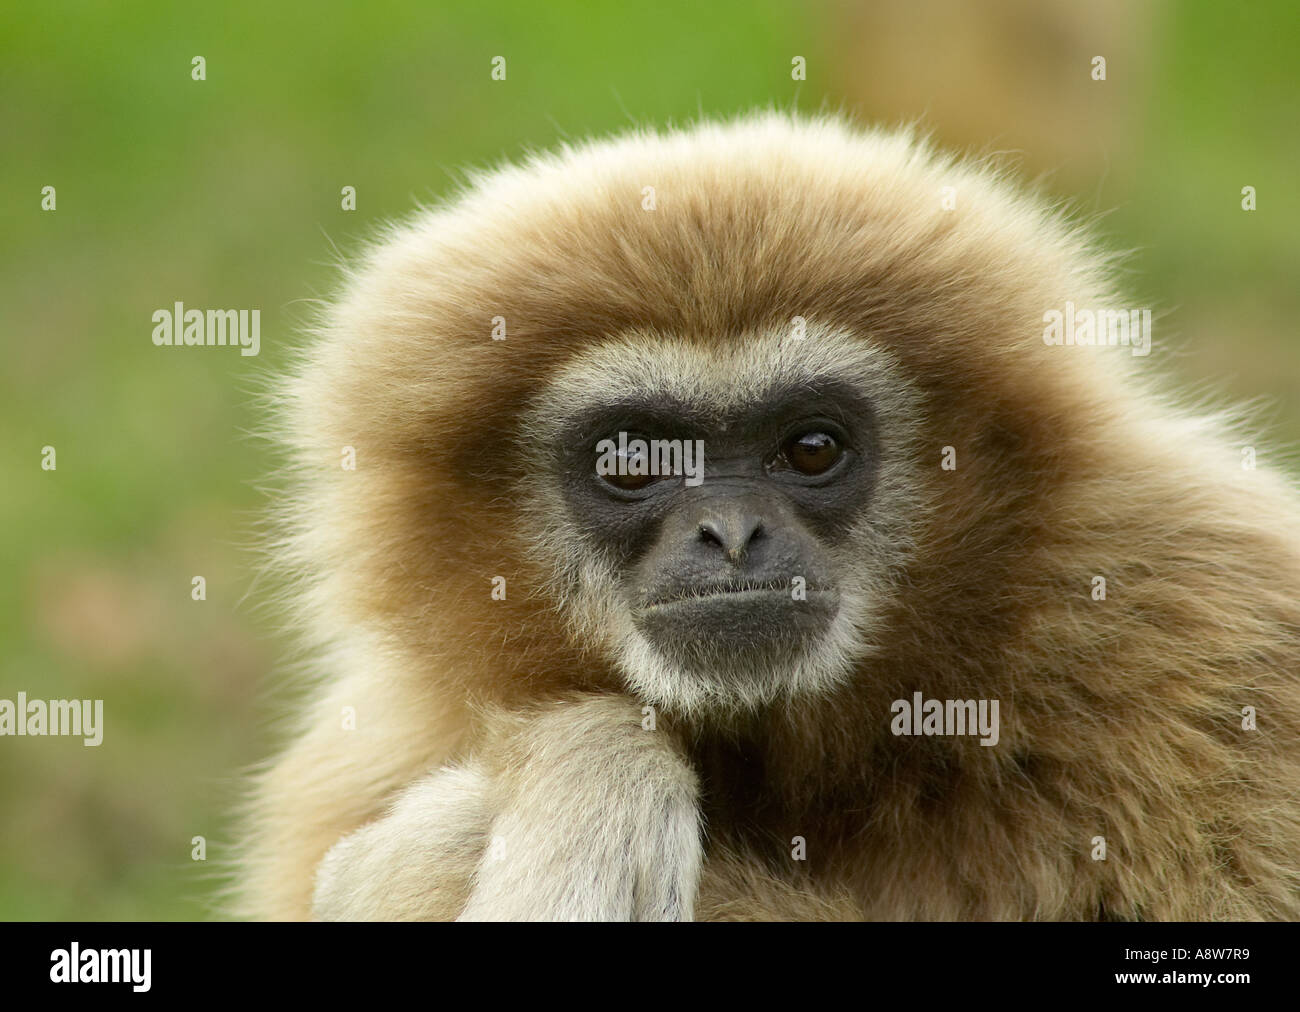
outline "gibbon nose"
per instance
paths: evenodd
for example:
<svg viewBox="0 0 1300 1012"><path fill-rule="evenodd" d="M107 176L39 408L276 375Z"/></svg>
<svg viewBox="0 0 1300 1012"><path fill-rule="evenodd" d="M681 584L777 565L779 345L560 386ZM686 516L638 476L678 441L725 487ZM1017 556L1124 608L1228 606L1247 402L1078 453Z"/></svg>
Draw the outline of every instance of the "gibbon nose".
<svg viewBox="0 0 1300 1012"><path fill-rule="evenodd" d="M743 561L750 547L764 536L764 522L761 515L739 508L712 511L698 522L699 540L706 545L715 546L723 552L729 562L737 564Z"/></svg>

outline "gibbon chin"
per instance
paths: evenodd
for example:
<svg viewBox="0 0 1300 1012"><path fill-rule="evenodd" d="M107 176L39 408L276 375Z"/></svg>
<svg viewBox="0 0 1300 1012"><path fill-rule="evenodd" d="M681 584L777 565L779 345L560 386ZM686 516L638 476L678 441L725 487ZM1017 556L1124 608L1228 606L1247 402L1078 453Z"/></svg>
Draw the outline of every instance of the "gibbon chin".
<svg viewBox="0 0 1300 1012"><path fill-rule="evenodd" d="M481 176L458 198L385 233L346 283L283 389L283 433L295 470L277 554L298 577L294 606L318 655L315 689L285 750L256 781L238 884L244 915L280 919L1210 919L1300 918L1300 498L1275 470L1243 467L1243 438L1162 394L1152 372L1149 314L1131 311L1089 235L985 165L941 156L906 132L860 131L838 120L765 115L662 133L638 132L541 156Z"/></svg>

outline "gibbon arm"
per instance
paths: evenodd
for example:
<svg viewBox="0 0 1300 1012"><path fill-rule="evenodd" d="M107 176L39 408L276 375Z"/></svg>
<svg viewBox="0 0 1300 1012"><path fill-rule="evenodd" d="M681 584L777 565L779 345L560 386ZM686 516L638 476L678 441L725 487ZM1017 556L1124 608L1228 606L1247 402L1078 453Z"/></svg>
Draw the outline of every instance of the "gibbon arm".
<svg viewBox="0 0 1300 1012"><path fill-rule="evenodd" d="M465 763L435 772L400 793L385 816L343 838L328 852L318 871L312 915L325 920L691 920L702 859L697 779L668 733L642 729L639 705L624 696L594 695L557 702L531 714L495 714L489 721L484 743Z"/></svg>

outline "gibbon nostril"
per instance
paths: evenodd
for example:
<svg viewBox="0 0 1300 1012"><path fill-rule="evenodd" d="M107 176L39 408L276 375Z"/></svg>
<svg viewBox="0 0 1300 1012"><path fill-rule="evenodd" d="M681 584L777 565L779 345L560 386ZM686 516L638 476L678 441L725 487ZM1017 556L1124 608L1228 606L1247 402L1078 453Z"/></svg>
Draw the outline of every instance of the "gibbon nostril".
<svg viewBox="0 0 1300 1012"><path fill-rule="evenodd" d="M762 520L756 517L738 514L719 518L711 517L699 523L697 527L700 541L718 546L731 562L738 562L742 560L747 549L754 542L765 536Z"/></svg>
<svg viewBox="0 0 1300 1012"><path fill-rule="evenodd" d="M722 547L723 541L722 535L717 528L712 522L701 522L698 526L698 531L700 536L700 540L706 543L713 543Z"/></svg>

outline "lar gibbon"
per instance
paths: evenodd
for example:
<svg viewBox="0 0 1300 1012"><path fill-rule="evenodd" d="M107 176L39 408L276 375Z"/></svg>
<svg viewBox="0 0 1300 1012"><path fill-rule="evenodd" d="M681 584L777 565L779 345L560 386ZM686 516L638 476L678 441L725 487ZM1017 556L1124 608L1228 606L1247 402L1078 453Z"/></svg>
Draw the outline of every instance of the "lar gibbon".
<svg viewBox="0 0 1300 1012"><path fill-rule="evenodd" d="M285 750L256 782L238 885L245 915L282 919L1192 919L1300 917L1300 498L1273 468L1243 466L1243 442L1226 423L1181 408L1151 379L1150 332L1114 286L1110 261L1083 230L985 165L941 156L906 132L862 132L839 120L767 115L570 146L479 177L455 200L386 233L350 277L284 388L284 437L296 469L278 556L300 576L295 605L320 656L318 686Z"/></svg>

